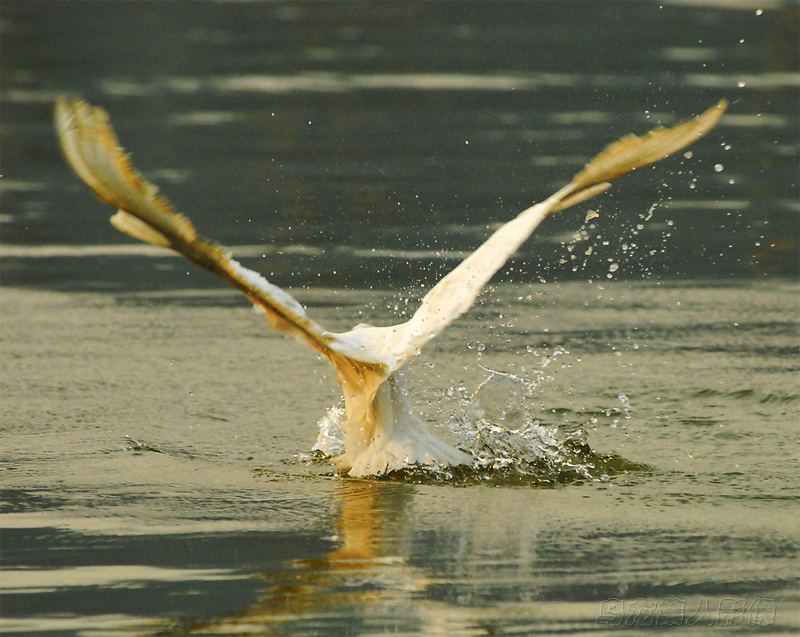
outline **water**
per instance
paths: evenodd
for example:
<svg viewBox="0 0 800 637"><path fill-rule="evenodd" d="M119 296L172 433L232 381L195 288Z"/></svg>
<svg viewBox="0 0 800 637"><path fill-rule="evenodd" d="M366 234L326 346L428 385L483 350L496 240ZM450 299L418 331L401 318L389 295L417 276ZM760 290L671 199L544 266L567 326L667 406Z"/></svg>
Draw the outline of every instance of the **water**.
<svg viewBox="0 0 800 637"><path fill-rule="evenodd" d="M64 635L173 634L536 634L667 630L698 634L800 630L798 591L798 465L797 24L795 7L772 2L721 7L674 3L280 3L31 3L2 3L2 350L2 620L3 634ZM337 476L330 465L309 460L321 417L340 400L332 369L296 344L266 329L244 300L178 259L130 242L104 222L106 214L63 164L51 130L51 101L58 94L81 95L108 108L137 165L207 234L232 246L236 257L292 291L320 323L336 331L366 320L380 325L409 316L428 285L478 244L492 228L554 189L611 139L699 112L723 96L732 104L722 125L684 155L628 177L600 199L548 220L469 313L440 336L412 365L410 381L417 408L437 434L471 448L483 465L474 473L360 481Z"/></svg>

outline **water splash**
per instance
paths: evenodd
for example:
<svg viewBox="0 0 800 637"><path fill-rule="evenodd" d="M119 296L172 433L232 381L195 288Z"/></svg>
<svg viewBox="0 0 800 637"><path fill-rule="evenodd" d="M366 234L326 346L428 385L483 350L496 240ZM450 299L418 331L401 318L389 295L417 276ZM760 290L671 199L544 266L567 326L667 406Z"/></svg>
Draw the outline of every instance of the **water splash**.
<svg viewBox="0 0 800 637"><path fill-rule="evenodd" d="M346 412L343 398L338 404L331 407L327 410L326 415L321 418L318 423L319 432L317 440L315 444L312 448L312 453L316 452L317 455L322 454L323 457L330 458L338 456L344 453L344 434L343 427L346 420Z"/></svg>
<svg viewBox="0 0 800 637"><path fill-rule="evenodd" d="M617 428L620 424L620 420L630 420L631 416L631 407L629 399L624 393L618 394L619 407L612 407L606 410L606 417L613 417L612 423L610 425L611 428Z"/></svg>
<svg viewBox="0 0 800 637"><path fill-rule="evenodd" d="M486 480L507 482L514 481L540 486L549 486L589 480L603 480L616 473L643 468L617 456L599 454L590 448L586 433L581 424L570 426L545 424L536 417L536 413L541 407L536 401L537 387L553 379L547 368L559 357L569 353L560 346L547 355L531 352L539 356L536 370L517 374L481 366L488 375L471 396L464 396L462 403L462 414L449 422L451 428L459 437L459 447L473 455L476 477ZM614 408L621 418L628 414L630 407L626 399L621 408Z"/></svg>
<svg viewBox="0 0 800 637"><path fill-rule="evenodd" d="M548 353L529 350L537 359L536 369L514 373L479 365L487 375L472 392L462 383L452 385L445 390L445 397L457 406L455 413L448 413L443 405L438 408L439 416L458 437L458 447L473 456L473 465L468 467L413 467L377 478L417 483L472 484L476 483L515 484L543 487L606 479L616 474L647 469L645 465L634 463L614 454L599 454L590 447L587 435L581 423L571 426L545 424L536 418L536 410L542 407L536 401L537 387L553 378L548 369L556 359L569 353L564 348L558 347ZM344 452L343 425L346 417L343 404L332 406L319 422L319 434L311 455L303 456L301 460L315 463L323 462ZM606 415L613 418L611 426L616 427L622 419L630 419L630 404L626 394L620 393L618 397L619 404L606 410Z"/></svg>

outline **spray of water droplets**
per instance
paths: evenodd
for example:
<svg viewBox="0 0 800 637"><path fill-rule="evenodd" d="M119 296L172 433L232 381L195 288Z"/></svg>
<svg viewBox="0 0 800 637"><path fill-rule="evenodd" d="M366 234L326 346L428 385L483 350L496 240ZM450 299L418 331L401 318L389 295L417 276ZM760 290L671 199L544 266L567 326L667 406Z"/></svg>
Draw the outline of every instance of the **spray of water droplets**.
<svg viewBox="0 0 800 637"><path fill-rule="evenodd" d="M390 474L387 479L425 483L444 482L454 484L494 483L499 484L520 484L543 487L593 480L604 480L615 474L646 469L613 454L605 455L592 451L582 425L568 426L542 423L535 415L540 406L536 400L538 386L553 379L550 369L555 361L569 352L558 347L548 353L528 352L537 356L537 368L520 373L513 373L480 365L486 377L472 390L460 383L447 386L444 397L451 410L439 406L438 415L458 437L458 447L473 456L472 467L414 467ZM342 404L330 408L319 422L319 435L312 454L304 460L323 461L343 453L343 426L346 415ZM609 408L605 414L613 418L612 426L616 427L620 420L630 418L630 405L626 396L620 393L618 407Z"/></svg>

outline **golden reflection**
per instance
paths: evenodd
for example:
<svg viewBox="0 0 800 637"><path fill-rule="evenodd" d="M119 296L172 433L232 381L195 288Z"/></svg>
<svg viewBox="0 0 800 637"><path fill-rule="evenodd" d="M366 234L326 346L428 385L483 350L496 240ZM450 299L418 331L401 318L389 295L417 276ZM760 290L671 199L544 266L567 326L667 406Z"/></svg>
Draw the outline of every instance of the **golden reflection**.
<svg viewBox="0 0 800 637"><path fill-rule="evenodd" d="M415 489L412 485L366 480L346 480L338 485L335 494L338 511L334 532L335 549L316 558L291 560L284 563L285 568L276 572L266 572L258 575L270 583L257 604L234 615L201 621L185 620L155 631L151 635L185 635L230 633L263 634L286 633L288 623L325 616L328 622L337 609L348 609L341 616L359 622L357 607L371 606L390 595L392 606L409 601L432 582L418 567L409 565L410 541L407 519L407 510ZM368 622L370 613L365 611L364 617Z"/></svg>
<svg viewBox="0 0 800 637"><path fill-rule="evenodd" d="M265 573L263 577L281 582L268 589L257 612L268 618L274 609L279 608L282 616L324 611L340 605L372 602L381 597L391 581L393 590L399 590L394 586L402 579L401 590L418 590L424 587L425 578L408 566L406 511L412 492L409 486L375 481L346 481L337 489L336 496L339 512L336 528L338 548L317 558L291 561L287 570L279 573Z"/></svg>

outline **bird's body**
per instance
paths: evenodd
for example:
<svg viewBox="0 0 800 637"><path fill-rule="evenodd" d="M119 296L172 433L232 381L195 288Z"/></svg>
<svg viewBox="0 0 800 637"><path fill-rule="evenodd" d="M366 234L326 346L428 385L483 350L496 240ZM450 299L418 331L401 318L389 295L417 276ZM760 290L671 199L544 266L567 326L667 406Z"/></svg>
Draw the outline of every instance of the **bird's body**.
<svg viewBox="0 0 800 637"><path fill-rule="evenodd" d="M672 128L659 128L642 137L628 136L610 145L565 186L549 198L525 210L490 236L481 246L428 292L410 321L386 327L359 326L346 333L330 333L307 316L304 308L287 292L233 260L226 249L198 235L189 219L175 212L169 202L137 174L119 145L105 111L81 101L61 99L56 103L56 127L64 154L73 169L100 199L119 210L110 220L118 229L138 239L180 252L193 262L209 270L246 295L254 305L264 310L268 321L274 328L297 337L332 362L345 399L344 452L335 462L352 476L381 474L415 465L449 465L470 464L472 457L433 436L415 412L404 389L404 367L434 337L471 307L487 282L548 215L591 198L608 188L611 179L668 156L704 135L717 123L725 109L724 101L694 119Z"/></svg>

